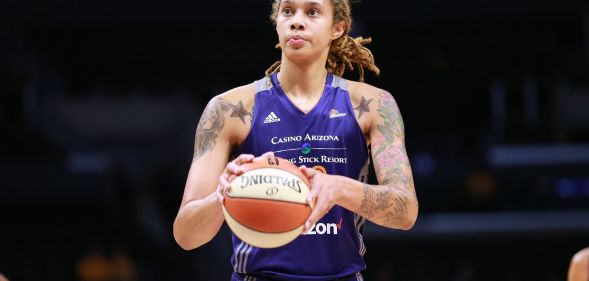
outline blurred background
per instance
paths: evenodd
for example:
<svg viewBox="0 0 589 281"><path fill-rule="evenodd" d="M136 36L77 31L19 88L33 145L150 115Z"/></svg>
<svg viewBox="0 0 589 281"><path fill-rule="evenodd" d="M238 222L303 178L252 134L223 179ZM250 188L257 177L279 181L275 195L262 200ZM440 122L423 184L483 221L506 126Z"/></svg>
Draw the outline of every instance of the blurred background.
<svg viewBox="0 0 589 281"><path fill-rule="evenodd" d="M195 128L206 102L214 95L261 78L266 68L279 58L276 35L269 20L271 1L136 1L10 0L0 3L0 273L12 280L132 281L137 280L229 280L230 235L226 227L209 244L192 251L183 251L172 238L172 223L178 209L192 155ZM405 119L407 148L412 163L421 211L415 228L406 232L369 225L365 228L367 246L365 280L510 280L565 280L568 263L575 252L589 245L589 4L581 0L553 0L355 1L353 35L374 37L370 47L383 74L378 78L368 73L367 82L392 92ZM346 78L357 79L357 73L347 73Z"/></svg>

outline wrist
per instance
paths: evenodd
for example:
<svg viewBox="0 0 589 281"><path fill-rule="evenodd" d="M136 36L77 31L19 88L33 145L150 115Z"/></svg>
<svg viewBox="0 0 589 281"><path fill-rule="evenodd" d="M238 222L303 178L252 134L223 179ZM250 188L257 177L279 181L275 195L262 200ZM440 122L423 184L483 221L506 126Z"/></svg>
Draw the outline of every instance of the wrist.
<svg viewBox="0 0 589 281"><path fill-rule="evenodd" d="M334 176L334 183L336 183L338 188L341 190L340 195L336 203L338 205L347 209L351 211L355 211L357 203L355 201L361 200L361 193L363 189L361 182L343 176Z"/></svg>

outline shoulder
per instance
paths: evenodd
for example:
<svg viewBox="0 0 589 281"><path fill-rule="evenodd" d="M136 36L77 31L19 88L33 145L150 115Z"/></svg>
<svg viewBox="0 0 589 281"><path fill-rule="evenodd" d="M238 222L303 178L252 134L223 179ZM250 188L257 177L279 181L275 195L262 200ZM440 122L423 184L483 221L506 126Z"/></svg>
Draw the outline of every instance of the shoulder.
<svg viewBox="0 0 589 281"><path fill-rule="evenodd" d="M209 104L220 103L228 103L238 105L241 103L244 108L250 108L253 106L255 93L256 93L256 88L253 82L249 84L240 86L229 90L214 97L210 100Z"/></svg>
<svg viewBox="0 0 589 281"><path fill-rule="evenodd" d="M373 113L382 107L386 107L394 110L398 110L396 102L392 94L385 90L366 83L354 81L347 80L347 84L348 90L350 94L351 100L356 110L358 111L357 107L364 107L363 110L369 110Z"/></svg>
<svg viewBox="0 0 589 281"><path fill-rule="evenodd" d="M254 104L255 87L252 83L234 88L223 93L217 95L210 99L202 115L213 113L222 113L229 112L231 113L230 117L241 117L239 118L245 125L245 116L251 116L250 112ZM230 122L233 118L229 118Z"/></svg>
<svg viewBox="0 0 589 281"><path fill-rule="evenodd" d="M350 96L355 112L357 118L364 131L378 125L384 121L383 119L397 119L400 115L396 102L392 95L386 90L376 87L366 83L347 80L347 85Z"/></svg>
<svg viewBox="0 0 589 281"><path fill-rule="evenodd" d="M381 95L385 94L390 97L390 95L387 91L366 83L348 80L346 80L349 93L351 97L353 105L359 104L362 100L363 97L366 101L367 99L377 100Z"/></svg>
<svg viewBox="0 0 589 281"><path fill-rule="evenodd" d="M220 134L229 140L231 144L239 143L244 139L251 126L256 89L253 83L246 85L237 87L213 97L209 102L202 115L198 127L205 130L215 129Z"/></svg>

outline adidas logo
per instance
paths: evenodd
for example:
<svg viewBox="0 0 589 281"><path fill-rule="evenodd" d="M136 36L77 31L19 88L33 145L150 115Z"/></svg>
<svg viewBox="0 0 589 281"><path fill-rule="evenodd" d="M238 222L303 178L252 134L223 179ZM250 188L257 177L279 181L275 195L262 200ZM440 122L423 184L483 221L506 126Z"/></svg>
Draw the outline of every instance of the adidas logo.
<svg viewBox="0 0 589 281"><path fill-rule="evenodd" d="M265 124L277 122L280 122L280 118L278 118L276 114L273 112L272 112L265 118L264 122Z"/></svg>

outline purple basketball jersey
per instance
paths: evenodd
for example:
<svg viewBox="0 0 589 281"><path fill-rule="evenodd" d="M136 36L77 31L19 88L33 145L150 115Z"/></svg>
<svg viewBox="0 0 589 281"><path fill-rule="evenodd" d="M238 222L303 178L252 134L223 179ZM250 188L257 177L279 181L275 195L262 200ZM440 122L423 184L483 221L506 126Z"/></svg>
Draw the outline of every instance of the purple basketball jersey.
<svg viewBox="0 0 589 281"><path fill-rule="evenodd" d="M323 94L314 108L306 114L301 111L290 101L281 87L275 73L271 76L254 82L256 87L255 104L251 130L239 149L238 153L248 153L257 156L272 150L276 156L284 158L298 166L304 165L325 171L329 174L345 176L365 182L368 174L368 150L365 138L355 116L349 93L344 78L328 74ZM362 228L365 218L336 205L312 229L308 234L300 236L287 245L273 249L262 249L246 244L233 234L233 253L231 260L234 270L233 279L241 280L362 280L360 273L366 267L363 258L365 248L362 237Z"/></svg>

